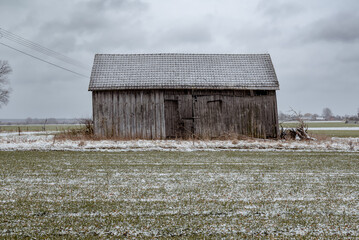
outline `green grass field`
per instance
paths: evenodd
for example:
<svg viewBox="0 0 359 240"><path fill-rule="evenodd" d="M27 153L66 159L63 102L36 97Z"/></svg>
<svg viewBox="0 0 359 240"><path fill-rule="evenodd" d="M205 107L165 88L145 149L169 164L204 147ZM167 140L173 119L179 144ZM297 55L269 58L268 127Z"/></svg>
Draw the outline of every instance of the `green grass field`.
<svg viewBox="0 0 359 240"><path fill-rule="evenodd" d="M325 129L327 130L310 130L307 132L311 135L316 135L324 137L345 137L343 138L352 137L359 137L359 130L331 130ZM308 122L307 124L309 128L331 128L343 127L341 128L348 127L359 127L359 123L357 124L345 124L345 122ZM279 124L284 128L294 128L298 126L298 123L292 122L285 122Z"/></svg>
<svg viewBox="0 0 359 240"><path fill-rule="evenodd" d="M20 128L21 133L22 132L29 132L48 131L62 131L74 129L78 129L82 127L83 127L83 125L73 124L55 124L53 125L45 125L45 127L42 125L14 125L0 126L0 131L3 132L18 132Z"/></svg>
<svg viewBox="0 0 359 240"><path fill-rule="evenodd" d="M344 138L353 137L359 137L359 131L355 130L310 130L308 131L309 135L313 134L325 136L330 137L340 137Z"/></svg>
<svg viewBox="0 0 359 240"><path fill-rule="evenodd" d="M88 152L31 152L0 152L0 238L76 239L81 238L171 238L203 239L234 238L318 238L324 239L353 238L359 237L359 172L359 153L249 152L136 152L114 153Z"/></svg>
<svg viewBox="0 0 359 240"><path fill-rule="evenodd" d="M355 124L351 123L347 124L344 122L309 122L307 123L308 127L313 127L318 128L323 127L327 128L328 127L359 127L359 123L357 124ZM299 123L291 122L285 122L280 124L285 128L293 128L297 126L298 124Z"/></svg>

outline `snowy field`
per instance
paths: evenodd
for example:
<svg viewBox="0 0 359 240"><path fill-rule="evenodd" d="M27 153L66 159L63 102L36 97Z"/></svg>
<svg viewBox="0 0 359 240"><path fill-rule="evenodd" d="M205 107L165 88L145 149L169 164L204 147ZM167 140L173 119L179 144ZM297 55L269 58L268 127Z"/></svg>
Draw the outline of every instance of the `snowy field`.
<svg viewBox="0 0 359 240"><path fill-rule="evenodd" d="M115 152L83 151L24 151L30 147L28 138L22 145L23 151L0 151L0 238L38 238L45 239L64 238L68 239L89 238L170 238L210 239L227 238L284 238L355 239L359 237L359 153L354 151L350 152L318 152L296 151L265 152L251 151L137 151ZM68 143L71 149L84 150ZM52 147L46 147L48 141L42 140L47 150ZM232 145L226 142L225 147Z"/></svg>
<svg viewBox="0 0 359 240"><path fill-rule="evenodd" d="M330 151L353 152L359 152L359 138L329 138L328 140L308 141L263 140L259 139L235 140L226 140L222 141L218 140L204 141L172 140L149 140L117 141L106 140L98 141L76 141L70 140L58 141L54 139L54 132L24 132L20 135L17 133L0 133L0 151L36 150L45 151L55 150L76 151L111 151L115 152L124 151L151 151L155 150L162 151L220 151L224 150L245 151L291 151L295 150L300 151Z"/></svg>

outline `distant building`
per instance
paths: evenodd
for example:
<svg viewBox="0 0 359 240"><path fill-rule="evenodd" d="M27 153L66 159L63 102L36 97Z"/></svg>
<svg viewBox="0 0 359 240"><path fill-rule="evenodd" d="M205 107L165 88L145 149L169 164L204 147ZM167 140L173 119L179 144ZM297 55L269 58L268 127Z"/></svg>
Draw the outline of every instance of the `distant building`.
<svg viewBox="0 0 359 240"><path fill-rule="evenodd" d="M97 136L130 139L161 139L188 138L192 137L202 139L225 138L231 135L243 135L262 138L276 138L278 134L278 119L276 93L279 88L278 80L269 54L96 54L94 61L89 88L92 92L94 131Z"/></svg>

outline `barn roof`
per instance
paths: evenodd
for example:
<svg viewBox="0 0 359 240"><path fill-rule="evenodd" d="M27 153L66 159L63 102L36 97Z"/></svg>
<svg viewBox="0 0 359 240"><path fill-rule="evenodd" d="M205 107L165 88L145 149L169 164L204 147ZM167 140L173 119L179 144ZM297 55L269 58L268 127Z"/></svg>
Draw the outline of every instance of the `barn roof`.
<svg viewBox="0 0 359 240"><path fill-rule="evenodd" d="M141 89L246 89L279 90L279 85L273 65L269 54L178 54L170 53L168 54L96 54L95 57L89 87L89 91L100 90Z"/></svg>

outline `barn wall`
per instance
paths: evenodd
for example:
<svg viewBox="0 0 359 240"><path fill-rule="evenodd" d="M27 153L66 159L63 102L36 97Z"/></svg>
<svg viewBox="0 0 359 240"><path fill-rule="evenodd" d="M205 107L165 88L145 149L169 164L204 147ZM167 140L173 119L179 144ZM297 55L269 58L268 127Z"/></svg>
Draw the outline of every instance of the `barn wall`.
<svg viewBox="0 0 359 240"><path fill-rule="evenodd" d="M137 138L146 139L187 138L193 137L206 139L226 137L233 134L264 138L276 138L278 134L278 123L276 95L275 91L222 90L134 90L132 91L93 91L93 100L94 129L96 135L106 137L115 137L127 139L133 139Z"/></svg>
<svg viewBox="0 0 359 240"><path fill-rule="evenodd" d="M139 138L144 139L165 139L164 102L163 97L163 91L93 91L93 111L94 129L95 135L102 137L113 137L125 139L135 139Z"/></svg>
<svg viewBox="0 0 359 240"><path fill-rule="evenodd" d="M177 124L177 129L174 123L169 130L167 123L166 127L166 136L172 138L184 138L193 137L209 139L216 138L225 138L234 135L243 135L261 138L276 138L278 135L278 118L277 109L276 92L259 90L256 91L242 90L175 90L170 91L166 90L164 93L165 106L168 106L167 102L176 102L170 106L177 108L177 114L174 108L169 111L166 107L165 114L165 122L172 122ZM173 116L178 116L177 122L173 118ZM166 114L168 112L172 114Z"/></svg>
<svg viewBox="0 0 359 240"><path fill-rule="evenodd" d="M210 96L197 96L197 100L194 105L196 107L195 130L196 135L209 138L216 138L228 136L232 134L236 134L262 138L273 138L277 137L278 131L277 127L278 127L276 99L275 95L247 96L240 97L233 95L212 95Z"/></svg>

